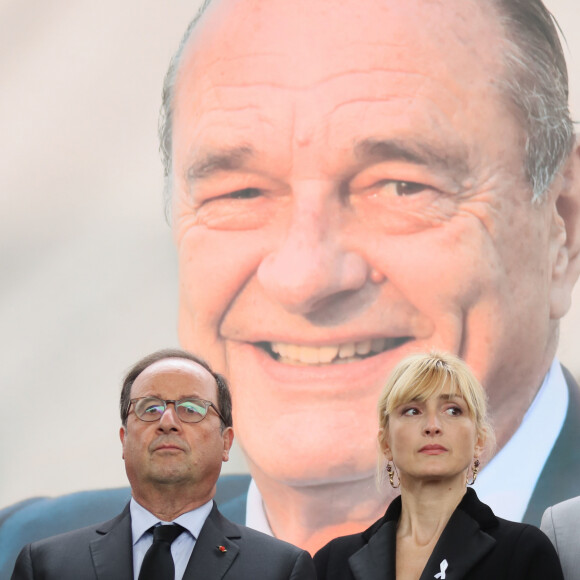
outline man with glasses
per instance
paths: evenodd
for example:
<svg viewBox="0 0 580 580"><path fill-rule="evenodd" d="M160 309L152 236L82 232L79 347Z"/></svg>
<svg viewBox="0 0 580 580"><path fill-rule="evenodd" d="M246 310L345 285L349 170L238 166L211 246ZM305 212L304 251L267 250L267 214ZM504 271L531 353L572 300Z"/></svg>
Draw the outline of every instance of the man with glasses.
<svg viewBox="0 0 580 580"><path fill-rule="evenodd" d="M200 578L209 579L315 579L312 561L308 553L291 545L233 523L221 515L213 500L222 462L227 461L233 438L231 397L226 381L202 360L187 352L179 350L162 350L146 357L134 365L124 380L120 404L122 424L120 434L126 471L131 485L132 498L121 514L110 521L28 545L21 552L12 576L13 580L40 578L62 580L83 578L152 580Z"/></svg>

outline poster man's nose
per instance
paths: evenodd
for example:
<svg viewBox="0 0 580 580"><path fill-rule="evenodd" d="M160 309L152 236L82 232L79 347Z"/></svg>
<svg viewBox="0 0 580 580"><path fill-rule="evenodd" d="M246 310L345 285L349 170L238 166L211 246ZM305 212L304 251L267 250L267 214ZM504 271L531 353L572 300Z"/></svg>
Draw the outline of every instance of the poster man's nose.
<svg viewBox="0 0 580 580"><path fill-rule="evenodd" d="M323 306L327 300L341 293L346 293L358 290L364 285L369 276L370 268L363 258L355 252L345 249L341 233L341 222L336 213L342 211L338 203L316 203L312 198L311 203L296 200L290 225L279 246L264 258L258 270L258 279L270 297L292 312L304 314L314 311Z"/></svg>

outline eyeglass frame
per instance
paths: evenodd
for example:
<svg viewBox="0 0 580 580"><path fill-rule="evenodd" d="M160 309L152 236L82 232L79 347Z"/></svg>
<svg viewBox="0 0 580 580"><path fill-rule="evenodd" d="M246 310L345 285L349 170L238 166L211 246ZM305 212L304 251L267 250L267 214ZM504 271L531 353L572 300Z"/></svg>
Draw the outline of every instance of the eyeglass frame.
<svg viewBox="0 0 580 580"><path fill-rule="evenodd" d="M193 424L202 422L207 416L209 408L213 408L224 426L226 425L226 421L217 407L213 402L196 397L187 397L177 400L166 400L156 396L145 396L132 399L130 399L129 412L131 411L131 404L133 407L133 412L138 419L144 422L151 423L159 421L168 408L168 404L172 402L177 417L184 423ZM137 402L145 399L150 399L162 401L165 407L159 418L149 421L141 417L136 413L135 408ZM203 403L207 413L198 421L187 421L181 418L177 410L179 404L185 401L194 401Z"/></svg>

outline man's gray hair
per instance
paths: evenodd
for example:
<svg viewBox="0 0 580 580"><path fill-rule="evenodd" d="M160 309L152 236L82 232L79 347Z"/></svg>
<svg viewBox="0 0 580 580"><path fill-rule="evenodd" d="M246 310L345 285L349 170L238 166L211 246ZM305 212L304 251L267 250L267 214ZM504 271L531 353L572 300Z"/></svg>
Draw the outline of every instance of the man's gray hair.
<svg viewBox="0 0 580 580"><path fill-rule="evenodd" d="M493 0L498 10L501 23L506 31L505 69L499 83L505 95L515 107L515 113L519 118L526 135L524 169L533 193L532 201L540 202L574 147L574 129L568 106L568 76L565 58L559 36L559 27L554 17L541 0ZM169 219L172 188L172 130L175 83L183 53L193 29L212 0L205 0L194 18L190 23L175 54L171 60L164 82L159 127L160 150L164 167L165 180L164 193L166 215Z"/></svg>
<svg viewBox="0 0 580 580"><path fill-rule="evenodd" d="M176 80L183 53L193 30L199 20L212 0L204 0L193 20L189 23L176 52L171 59L168 69L165 75L162 92L162 102L158 126L159 144L164 170L164 207L167 221L171 222L171 201L173 184L172 179L172 159L173 123L173 105Z"/></svg>
<svg viewBox="0 0 580 580"><path fill-rule="evenodd" d="M540 0L494 0L499 10L501 22L506 30L507 50L503 52L506 69L501 80L505 93L516 106L516 112L525 131L525 171L533 192L533 201L540 202L574 147L575 140L573 123L571 119L568 104L568 73L564 54L558 33L560 29L556 20Z"/></svg>

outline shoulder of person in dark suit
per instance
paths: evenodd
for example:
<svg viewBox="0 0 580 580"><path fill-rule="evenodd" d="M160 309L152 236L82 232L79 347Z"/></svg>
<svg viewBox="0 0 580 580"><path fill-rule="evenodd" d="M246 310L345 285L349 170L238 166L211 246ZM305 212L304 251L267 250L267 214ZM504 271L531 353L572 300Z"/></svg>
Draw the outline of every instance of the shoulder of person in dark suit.
<svg viewBox="0 0 580 580"><path fill-rule="evenodd" d="M27 544L43 539L96 524L119 514L130 499L130 487L84 491L51 498L45 497L31 498L0 510L0 578L9 578L19 551ZM233 522L245 524L245 505L250 476L245 474L221 476L218 481L215 499L223 515Z"/></svg>
<svg viewBox="0 0 580 580"><path fill-rule="evenodd" d="M95 541L103 537L112 530L116 531L114 542L121 540L126 543L129 548L132 544L129 509L127 504L121 513L110 520L35 541L24 546L18 555L11 578L13 580L31 580L35 578L66 580L80 578L81 571L86 570L86 577L94 568L93 554L90 547ZM119 580L132 568L131 550L126 550L122 562L115 561L111 564L118 570ZM1 578L9 578L8 572ZM112 577L107 580L117 580Z"/></svg>
<svg viewBox="0 0 580 580"><path fill-rule="evenodd" d="M316 580L315 570L310 554L295 546L262 533L234 523L225 518L215 506L201 531L189 565L185 572L184 580L197 576L200 569L204 569L204 578L224 578L274 580ZM122 513L109 521L40 540L24 547L17 558L12 580L32 580L39 571L45 580L62 580L77 579L84 569L87 575L94 570L97 577L109 580L121 580L130 575L132 567L131 546L132 542L129 510L127 505ZM111 534L111 541L107 540L106 535Z"/></svg>
<svg viewBox="0 0 580 580"><path fill-rule="evenodd" d="M203 566L207 570L207 553L213 550L218 536L216 532L221 533L239 549L226 577L268 580L283 580L291 578L298 580L315 580L316 576L314 565L310 554L304 550L296 546L245 526L234 523L225 518L216 508L201 531L192 560L199 556ZM199 554L194 554L200 548Z"/></svg>

